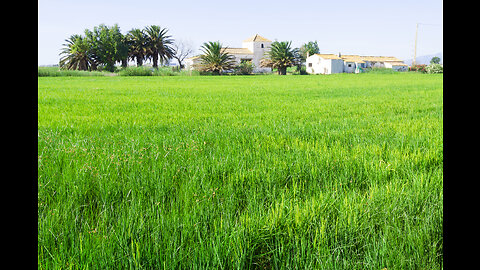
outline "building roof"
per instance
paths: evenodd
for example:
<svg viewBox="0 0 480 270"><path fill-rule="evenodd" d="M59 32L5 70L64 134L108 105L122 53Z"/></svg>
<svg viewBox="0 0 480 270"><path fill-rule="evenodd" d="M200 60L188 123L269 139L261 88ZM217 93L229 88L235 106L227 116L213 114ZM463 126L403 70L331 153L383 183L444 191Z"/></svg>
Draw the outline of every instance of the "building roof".
<svg viewBox="0 0 480 270"><path fill-rule="evenodd" d="M399 61L386 61L393 66L409 66L405 64L404 65L403 61L397 62Z"/></svg>
<svg viewBox="0 0 480 270"><path fill-rule="evenodd" d="M391 56L360 56L361 59L365 61L371 61L384 62L388 61L388 62L392 61L397 62L401 62L403 61L395 57Z"/></svg>
<svg viewBox="0 0 480 270"><path fill-rule="evenodd" d="M200 55L195 56L191 57L185 59L185 60L192 59L196 59L200 58Z"/></svg>
<svg viewBox="0 0 480 270"><path fill-rule="evenodd" d="M253 54L253 52L246 48L230 48L226 47L224 52L230 54Z"/></svg>
<svg viewBox="0 0 480 270"><path fill-rule="evenodd" d="M242 55L253 55L253 52L246 48L230 48L226 47L225 49L224 47L224 53L232 54L235 55L235 54ZM200 58L201 55L196 55L198 56L195 56L187 58L185 59L192 59L194 60Z"/></svg>
<svg viewBox="0 0 480 270"><path fill-rule="evenodd" d="M396 65L404 65L402 60L392 56L369 56L349 55L342 55L341 58L346 62L354 62L361 63L357 61L362 61L362 62L366 61L375 62L383 62L396 63Z"/></svg>
<svg viewBox="0 0 480 270"><path fill-rule="evenodd" d="M313 54L316 55L322 58L327 59L342 59L337 56L338 55L333 54Z"/></svg>
<svg viewBox="0 0 480 270"><path fill-rule="evenodd" d="M269 40L257 34L243 41L244 42L271 42L271 40Z"/></svg>
<svg viewBox="0 0 480 270"><path fill-rule="evenodd" d="M361 63L365 63L361 56L357 55L341 55L341 59L345 61L343 62L350 62Z"/></svg>

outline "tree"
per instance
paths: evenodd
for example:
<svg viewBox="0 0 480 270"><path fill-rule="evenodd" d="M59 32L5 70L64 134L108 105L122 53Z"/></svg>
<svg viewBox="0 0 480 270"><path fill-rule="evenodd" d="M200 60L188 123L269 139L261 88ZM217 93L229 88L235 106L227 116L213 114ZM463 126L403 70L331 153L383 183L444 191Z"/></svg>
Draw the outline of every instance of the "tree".
<svg viewBox="0 0 480 270"><path fill-rule="evenodd" d="M152 58L154 68L158 68L158 59L163 64L174 56L174 50L172 47L173 43L173 39L171 39L171 36L167 35L168 30L157 25L152 25L145 28L146 40L146 58Z"/></svg>
<svg viewBox="0 0 480 270"><path fill-rule="evenodd" d="M317 41L311 41L309 42L304 44L300 47L299 52L302 62L305 62L307 57L307 54L311 56L312 55L320 53L319 47Z"/></svg>
<svg viewBox="0 0 480 270"><path fill-rule="evenodd" d="M113 72L114 68L115 62L120 61L125 58L127 52L123 37L117 24L111 27L102 24L94 27L93 31L86 29L85 34L87 40L90 45L93 56L97 62L104 65L106 70Z"/></svg>
<svg viewBox="0 0 480 270"><path fill-rule="evenodd" d="M182 40L178 40L174 42L173 47L175 52L173 56L178 62L180 70L184 68L183 61L186 57L192 54L194 50L193 49L191 43L188 43Z"/></svg>
<svg viewBox="0 0 480 270"><path fill-rule="evenodd" d="M143 61L146 60L147 50L147 37L143 30L135 28L134 28L127 33L127 42L129 50L128 51L129 57L132 61L136 59L137 63L138 68L139 67L143 65Z"/></svg>
<svg viewBox="0 0 480 270"><path fill-rule="evenodd" d="M203 53L200 57L201 61L201 65L200 69L204 71L211 71L215 75L220 75L223 71L234 69L235 65L234 57L225 52L226 48L222 48L222 46L219 41L216 42L206 42L200 47Z"/></svg>
<svg viewBox="0 0 480 270"><path fill-rule="evenodd" d="M118 35L116 50L117 50L116 56L116 60L120 62L122 67L126 68L128 64L129 51L129 47L128 43L127 36L120 33L119 37Z"/></svg>
<svg viewBox="0 0 480 270"><path fill-rule="evenodd" d="M91 53L90 46L85 38L80 35L71 35L70 38L65 40L67 44L63 44L64 47L59 55L65 55L60 58L59 65L61 68L75 70L96 70L96 62Z"/></svg>
<svg viewBox="0 0 480 270"><path fill-rule="evenodd" d="M280 42L276 41L271 44L271 49L266 54L266 58L262 59L260 66L263 67L268 67L277 68L279 75L286 75L286 69L297 64L299 60L298 57L298 49L291 49L291 41L286 41Z"/></svg>
<svg viewBox="0 0 480 270"><path fill-rule="evenodd" d="M439 64L440 62L440 58L438 57L433 57L430 62L430 64Z"/></svg>

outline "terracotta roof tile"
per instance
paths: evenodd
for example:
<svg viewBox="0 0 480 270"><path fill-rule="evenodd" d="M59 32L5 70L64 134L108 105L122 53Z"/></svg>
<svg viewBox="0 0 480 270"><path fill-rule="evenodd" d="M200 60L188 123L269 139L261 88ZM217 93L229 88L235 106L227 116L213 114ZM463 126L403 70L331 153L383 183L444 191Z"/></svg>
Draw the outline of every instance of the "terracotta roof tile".
<svg viewBox="0 0 480 270"><path fill-rule="evenodd" d="M342 59L337 56L338 55L333 54L314 54L317 55L322 58L327 59Z"/></svg>
<svg viewBox="0 0 480 270"><path fill-rule="evenodd" d="M225 52L229 54L253 54L253 52L246 48L225 48Z"/></svg>
<svg viewBox="0 0 480 270"><path fill-rule="evenodd" d="M244 42L253 42L251 41L258 42L271 42L271 40L269 40L257 34L243 41Z"/></svg>

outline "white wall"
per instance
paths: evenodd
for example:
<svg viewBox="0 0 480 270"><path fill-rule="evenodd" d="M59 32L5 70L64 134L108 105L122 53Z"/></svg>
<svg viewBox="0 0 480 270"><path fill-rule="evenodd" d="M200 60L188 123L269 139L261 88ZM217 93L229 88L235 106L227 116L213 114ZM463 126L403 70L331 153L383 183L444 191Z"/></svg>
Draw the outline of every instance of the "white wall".
<svg viewBox="0 0 480 270"><path fill-rule="evenodd" d="M319 57L316 55L311 55L313 56L309 56L306 60L306 72L310 74L320 74L320 70L321 70L319 61Z"/></svg>
<svg viewBox="0 0 480 270"><path fill-rule="evenodd" d="M243 48L246 48L253 52L253 56L252 63L254 64L255 68L254 67L254 72L270 72L273 70L270 68L260 68L260 61L263 57L264 59L264 54L270 50L272 42L255 42L251 41L253 42L243 42L242 45ZM262 49L262 45L263 43L263 47Z"/></svg>
<svg viewBox="0 0 480 270"><path fill-rule="evenodd" d="M379 62L377 61L372 67L372 62L368 61L364 61L366 62L366 67L372 68L371 67L381 68L385 67L385 62Z"/></svg>
<svg viewBox="0 0 480 270"><path fill-rule="evenodd" d="M194 68L193 66L197 64L200 64L201 61L200 58L189 58L191 59L187 59L184 61L185 69L188 70L193 70Z"/></svg>
<svg viewBox="0 0 480 270"><path fill-rule="evenodd" d="M253 61L254 56L250 54L244 54L246 55L238 54L232 54L233 57L234 55L235 61L238 64L240 64L242 59L252 59L252 63Z"/></svg>
<svg viewBox="0 0 480 270"><path fill-rule="evenodd" d="M329 73L343 73L343 60L341 59L330 59L331 63L331 72Z"/></svg>
<svg viewBox="0 0 480 270"><path fill-rule="evenodd" d="M406 66L398 65L393 65L387 62L384 63L386 64L384 64L386 68L390 68L396 71L406 71L407 69L407 67Z"/></svg>
<svg viewBox="0 0 480 270"><path fill-rule="evenodd" d="M353 73L355 72L355 68L356 66L355 62L344 62L344 72L347 73ZM349 66L350 64L350 68Z"/></svg>
<svg viewBox="0 0 480 270"><path fill-rule="evenodd" d="M324 74L343 73L344 67L343 60L339 59L326 59L322 58L317 55L309 56L306 60L306 72L312 74ZM309 64L311 64L311 68L310 66Z"/></svg>

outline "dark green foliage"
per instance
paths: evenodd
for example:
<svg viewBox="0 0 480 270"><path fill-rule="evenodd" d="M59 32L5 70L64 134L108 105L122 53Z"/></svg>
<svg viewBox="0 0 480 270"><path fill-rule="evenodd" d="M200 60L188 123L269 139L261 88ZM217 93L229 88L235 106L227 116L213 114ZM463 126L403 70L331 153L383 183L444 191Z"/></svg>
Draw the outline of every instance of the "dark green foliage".
<svg viewBox="0 0 480 270"><path fill-rule="evenodd" d="M310 42L303 44L299 49L299 53L301 57L301 61L304 63L307 57L307 53L309 56L320 53L320 50L317 41L310 41Z"/></svg>
<svg viewBox="0 0 480 270"><path fill-rule="evenodd" d="M235 69L235 73L241 75L247 75L252 74L254 68L254 64L250 61L242 61Z"/></svg>
<svg viewBox="0 0 480 270"><path fill-rule="evenodd" d="M79 35L72 35L69 39L65 40L67 43L62 45L64 46L60 54L64 56L60 58L59 64L60 68L70 70L80 70L84 71L89 70L96 70L96 63L94 55L91 47L87 39Z"/></svg>
<svg viewBox="0 0 480 270"><path fill-rule="evenodd" d="M234 57L225 52L225 48L223 48L221 44L218 40L217 42L206 42L200 47L203 53L200 57L202 62L200 67L199 67L201 71L211 72L215 75L219 75L226 71L232 70L235 66Z"/></svg>
<svg viewBox="0 0 480 270"><path fill-rule="evenodd" d="M146 44L146 56L152 59L154 68L158 68L158 61L160 60L161 63L167 63L169 59L171 59L175 53L173 47L173 40L169 34L167 36L168 30L156 25L152 25L145 28L145 33L147 37Z"/></svg>
<svg viewBox="0 0 480 270"><path fill-rule="evenodd" d="M93 28L93 30L86 29L84 32L85 36L77 35L72 35L67 41L61 54L65 55L60 60L60 66L65 69L92 70L96 70L100 67L107 71L111 72L115 71L115 63L120 62L122 67L126 69L128 60L136 60L138 67L143 65L143 62L148 59L152 59L154 68L158 68L158 61L165 63L173 57L174 51L172 47L173 39L167 34L168 30L159 26L153 25L145 28L145 30L139 29L132 29L125 35L122 34L117 24L111 27L102 24Z"/></svg>
<svg viewBox="0 0 480 270"><path fill-rule="evenodd" d="M114 66L117 61L122 61L127 57L127 53L126 46L124 42L124 38L120 31L120 29L117 24L111 27L102 24L94 27L92 32L86 28L85 32L85 36L92 52L92 54L97 63L100 63L104 65L105 70L112 72L114 71Z"/></svg>
<svg viewBox="0 0 480 270"><path fill-rule="evenodd" d="M271 44L271 49L266 53L266 58L262 59L261 64L262 67L269 67L277 69L279 75L286 75L287 68L296 65L299 61L298 53L298 49L291 49L291 41L286 41L280 42L276 41Z"/></svg>
<svg viewBox="0 0 480 270"><path fill-rule="evenodd" d="M430 64L439 64L441 59L438 57L433 57L430 62Z"/></svg>
<svg viewBox="0 0 480 270"><path fill-rule="evenodd" d="M130 60L136 60L137 64L137 68L143 65L143 61L145 61L147 56L147 36L143 29L134 28L127 33L126 38L129 50L128 49L129 55Z"/></svg>

